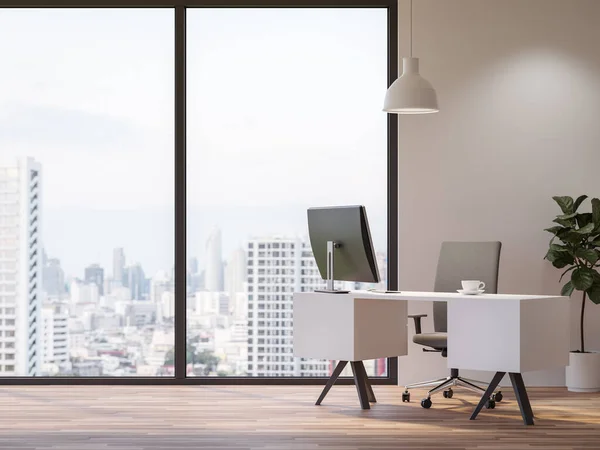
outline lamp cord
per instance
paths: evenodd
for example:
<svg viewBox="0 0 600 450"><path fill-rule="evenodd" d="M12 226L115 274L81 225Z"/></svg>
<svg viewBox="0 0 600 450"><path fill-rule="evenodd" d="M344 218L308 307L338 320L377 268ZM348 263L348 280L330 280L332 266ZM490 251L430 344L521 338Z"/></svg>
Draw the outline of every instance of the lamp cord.
<svg viewBox="0 0 600 450"><path fill-rule="evenodd" d="M410 0L410 56L412 59L413 53L413 43L412 45L413 38L412 33L413 35L413 0Z"/></svg>

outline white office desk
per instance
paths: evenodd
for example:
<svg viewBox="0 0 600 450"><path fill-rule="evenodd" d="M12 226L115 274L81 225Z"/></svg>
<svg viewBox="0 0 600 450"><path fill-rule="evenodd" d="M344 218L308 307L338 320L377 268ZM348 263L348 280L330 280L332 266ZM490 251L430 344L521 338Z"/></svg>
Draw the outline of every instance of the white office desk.
<svg viewBox="0 0 600 450"><path fill-rule="evenodd" d="M447 362L449 368L495 371L496 375L490 385L493 391L505 373L509 373L526 423L533 423L531 411L520 373L529 371L563 367L568 364L570 334L569 329L570 314L568 297L500 294L466 295L454 293L420 292L383 293L368 291L354 291L348 294L294 293L294 356L300 357L336 360L357 363L352 365L362 407L369 409L368 397L374 400L361 360L407 355L408 350L407 301L448 301L447 325L449 350ZM317 403L321 402L341 372L337 367ZM473 414L473 420L487 399L485 395Z"/></svg>

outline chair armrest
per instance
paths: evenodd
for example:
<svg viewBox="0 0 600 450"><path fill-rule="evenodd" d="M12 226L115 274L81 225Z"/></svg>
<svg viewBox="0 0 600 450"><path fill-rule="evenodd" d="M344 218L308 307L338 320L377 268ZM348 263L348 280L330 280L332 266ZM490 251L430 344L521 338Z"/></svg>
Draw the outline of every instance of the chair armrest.
<svg viewBox="0 0 600 450"><path fill-rule="evenodd" d="M420 334L422 333L421 320L423 317L427 317L427 314L417 314L415 315L408 315L409 318L413 318L415 325L415 332L416 334Z"/></svg>

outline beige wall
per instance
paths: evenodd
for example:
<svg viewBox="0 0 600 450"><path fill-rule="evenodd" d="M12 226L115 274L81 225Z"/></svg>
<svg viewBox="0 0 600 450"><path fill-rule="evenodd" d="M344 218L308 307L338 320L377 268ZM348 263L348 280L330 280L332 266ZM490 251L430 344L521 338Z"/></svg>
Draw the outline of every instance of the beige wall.
<svg viewBox="0 0 600 450"><path fill-rule="evenodd" d="M503 242L499 288L504 293L556 294L560 293L559 272L543 259L550 235L542 231L557 212L552 195L600 195L600 0L414 0L413 55L420 58L421 72L436 88L441 112L434 115L400 117L399 179L400 245L400 289L427 290L432 288L439 246L442 240L499 240ZM413 344L409 356L400 358L400 384L446 374L445 362L438 354L424 353ZM600 306L590 305L586 321L587 348L600 350ZM400 56L408 54L408 0L399 0ZM561 371L526 374L526 383L545 385L563 385L565 372ZM572 345L577 343L577 314L580 298L578 293L572 304ZM410 305L409 312L431 312L431 305ZM489 333L504 325L489 317ZM425 330L432 330L431 314L424 323ZM488 380L491 374L475 374Z"/></svg>

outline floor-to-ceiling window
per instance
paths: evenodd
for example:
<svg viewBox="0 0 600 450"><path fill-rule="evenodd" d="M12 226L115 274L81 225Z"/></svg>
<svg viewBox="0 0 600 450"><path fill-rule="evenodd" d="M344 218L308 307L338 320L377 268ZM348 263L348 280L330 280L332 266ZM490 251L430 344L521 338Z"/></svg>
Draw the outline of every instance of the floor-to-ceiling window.
<svg viewBox="0 0 600 450"><path fill-rule="evenodd" d="M268 8L264 9L187 9L187 255L189 259L187 283L187 376L321 377L330 375L335 362L294 359L292 292L316 289L324 285L313 258L307 231L306 210L312 206L363 204L367 209L382 282L385 287L387 243L387 115L380 111L387 80L387 10L379 8L289 9ZM365 363L370 376L387 375L386 359ZM350 284L350 288L375 286Z"/></svg>
<svg viewBox="0 0 600 450"><path fill-rule="evenodd" d="M0 9L0 203L0 376L156 376L172 374L173 328L173 202L174 9Z"/></svg>
<svg viewBox="0 0 600 450"><path fill-rule="evenodd" d="M190 0L188 7L149 0L147 6L136 0L132 8L116 0L82 1L70 8L44 0L25 0L0 9L0 237L0 378L17 384L38 377L58 383L101 378L100 382L236 382L240 380L287 380L316 383L330 374L336 362L294 359L292 292L313 290L324 285L314 262L307 234L306 209L312 206L363 204L367 208L382 286L395 284L396 258L387 251L395 241L394 162L396 124L380 110L385 88L395 73L396 7L393 1L331 1L333 8L322 8L320 2L299 0L297 7L239 7L243 2L219 2ZM365 363L370 376L395 377L395 366L384 359ZM348 283L347 288L370 288L376 285Z"/></svg>

